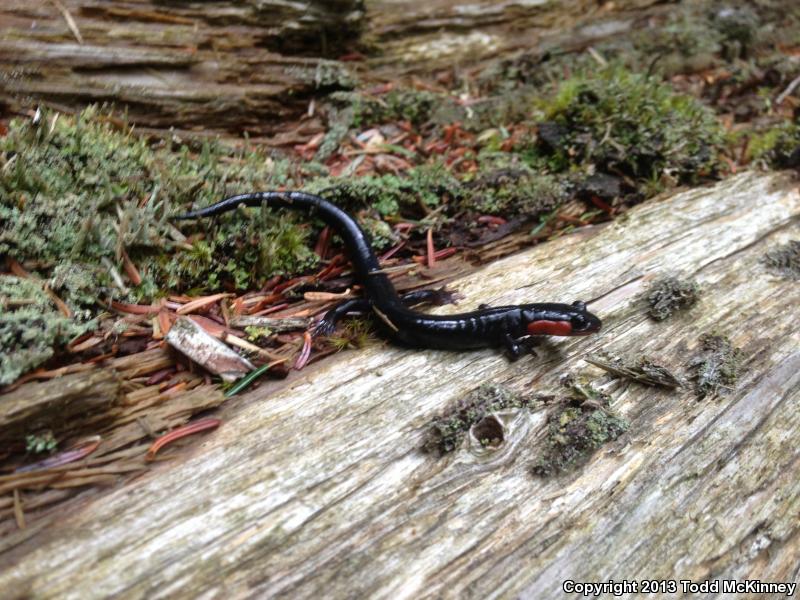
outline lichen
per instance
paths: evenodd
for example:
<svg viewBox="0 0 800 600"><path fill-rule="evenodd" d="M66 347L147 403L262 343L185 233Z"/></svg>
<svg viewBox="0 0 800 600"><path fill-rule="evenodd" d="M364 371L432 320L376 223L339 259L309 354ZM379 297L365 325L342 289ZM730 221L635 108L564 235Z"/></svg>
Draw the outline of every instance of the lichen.
<svg viewBox="0 0 800 600"><path fill-rule="evenodd" d="M699 287L695 281L685 280L672 276L666 276L653 281L648 288L645 298L649 308L648 313L654 320L659 321L665 320L676 312L688 309L697 302L699 295Z"/></svg>
<svg viewBox="0 0 800 600"><path fill-rule="evenodd" d="M530 409L537 400L533 396L520 394L500 385L487 383L470 393L442 416L434 420L424 448L429 451L436 450L441 454L449 453L457 449L471 427L493 412L512 409Z"/></svg>
<svg viewBox="0 0 800 600"><path fill-rule="evenodd" d="M764 264L771 270L788 279L796 280L800 280L800 240L791 240L785 244L772 249L765 254L763 258Z"/></svg>
<svg viewBox="0 0 800 600"><path fill-rule="evenodd" d="M742 355L740 349L734 347L727 337L717 334L705 334L700 341L700 350L693 360L688 364L693 373L692 378L695 383L695 391L699 400L711 396L715 396L732 389L739 377Z"/></svg>
<svg viewBox="0 0 800 600"><path fill-rule="evenodd" d="M65 316L59 312L55 305L45 292L42 283L9 275L0 275L0 346L3 350L3 359L0 363L0 386L9 384L22 374L41 365L51 358L66 344L74 338L88 330L95 324L90 321L82 322Z"/></svg>
<svg viewBox="0 0 800 600"><path fill-rule="evenodd" d="M172 148L152 144L113 124L98 108L89 108L76 117L47 112L39 121L14 121L0 143L0 253L32 265L40 276L51 278L69 306L82 309L110 296L145 302L167 289L205 291L225 285L242 290L277 273L300 272L315 261L306 243L310 231L297 226L293 215L269 216L252 210L246 217L236 216L183 227L205 232L186 243L167 219L191 205L203 206L235 192L279 187L290 183L287 164L253 151L233 151L211 141L194 148L179 144ZM123 274L123 255L127 254L140 274L143 284L119 286L109 272L111 268Z"/></svg>
<svg viewBox="0 0 800 600"><path fill-rule="evenodd" d="M534 475L547 477L571 471L576 469L587 462L596 449L605 444L616 439L629 428L627 421L611 412L609 408L610 398L606 395L585 384L568 377L562 383L571 390L570 396L564 400L561 406L548 417L545 446L532 468Z"/></svg>
<svg viewBox="0 0 800 600"><path fill-rule="evenodd" d="M318 89L333 89L337 90L346 89L351 89L356 86L357 80L354 74L345 66L341 62L333 61L319 60L316 64L308 66L299 64L290 66L285 69L287 74L304 81Z"/></svg>

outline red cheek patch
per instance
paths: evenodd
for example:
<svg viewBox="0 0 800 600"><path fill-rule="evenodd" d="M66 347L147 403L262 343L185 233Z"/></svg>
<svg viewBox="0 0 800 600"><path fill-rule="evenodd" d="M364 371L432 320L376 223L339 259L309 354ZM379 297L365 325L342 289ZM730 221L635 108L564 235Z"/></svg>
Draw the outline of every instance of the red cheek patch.
<svg viewBox="0 0 800 600"><path fill-rule="evenodd" d="M572 324L568 321L537 320L532 322L527 325L528 334L535 335L568 336L572 334Z"/></svg>

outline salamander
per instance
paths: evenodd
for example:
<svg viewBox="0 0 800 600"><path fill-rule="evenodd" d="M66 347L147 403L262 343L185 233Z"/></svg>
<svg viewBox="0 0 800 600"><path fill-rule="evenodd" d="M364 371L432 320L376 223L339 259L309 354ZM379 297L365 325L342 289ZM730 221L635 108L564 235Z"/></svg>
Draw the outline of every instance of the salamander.
<svg viewBox="0 0 800 600"><path fill-rule="evenodd" d="M241 205L250 207L263 205L299 210L315 215L337 232L344 241L357 279L363 287L365 297L347 300L324 315L313 332L315 336L331 334L340 319L350 312L369 311L375 314L384 331L394 339L408 346L460 350L488 347L505 347L511 359L517 359L534 335L565 336L586 335L600 331L601 319L586 310L585 302L577 301L571 304L553 303L537 303L492 307L482 306L477 310L460 314L432 315L414 310L410 305L437 298L441 291L422 290L401 296L383 271L369 241L369 237L351 216L332 203L317 195L297 191L287 192L267 191L232 196L209 206L173 217L177 220L201 218L218 215L235 209Z"/></svg>

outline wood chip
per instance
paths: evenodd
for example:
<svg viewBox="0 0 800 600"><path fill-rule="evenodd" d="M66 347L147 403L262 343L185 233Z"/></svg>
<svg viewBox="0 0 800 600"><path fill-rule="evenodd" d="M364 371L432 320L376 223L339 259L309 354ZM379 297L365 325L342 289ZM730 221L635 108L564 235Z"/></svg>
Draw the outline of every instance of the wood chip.
<svg viewBox="0 0 800 600"><path fill-rule="evenodd" d="M206 332L189 317L180 317L171 328L165 339L173 347L213 373L220 375L224 381L232 382L255 368L250 361L236 353L227 346Z"/></svg>

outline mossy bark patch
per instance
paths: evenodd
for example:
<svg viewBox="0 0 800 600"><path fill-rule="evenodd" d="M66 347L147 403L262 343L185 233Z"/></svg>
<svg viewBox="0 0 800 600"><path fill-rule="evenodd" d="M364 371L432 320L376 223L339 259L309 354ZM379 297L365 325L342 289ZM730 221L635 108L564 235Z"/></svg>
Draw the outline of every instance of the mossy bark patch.
<svg viewBox="0 0 800 600"><path fill-rule="evenodd" d="M609 412L606 407L589 405L583 406L573 406L565 405L548 417L546 445L533 467L533 474L540 476L551 476L574 470L588 461L594 451L606 443L615 440L627 430L628 424L625 420Z"/></svg>
<svg viewBox="0 0 800 600"><path fill-rule="evenodd" d="M717 334L707 334L700 339L701 346L697 355L691 362L689 366L693 371L693 377L697 399L701 399L731 392L738 379L741 367L742 353L740 349L734 347L727 337Z"/></svg>
<svg viewBox="0 0 800 600"><path fill-rule="evenodd" d="M488 415L494 412L504 410L530 408L538 401L535 397L521 394L501 385L485 383L457 403L457 405L433 422L431 432L425 446L427 450L436 449L442 454L448 453L457 449L472 426L480 422Z"/></svg>
<svg viewBox="0 0 800 600"><path fill-rule="evenodd" d="M763 262L770 270L788 279L796 280L800 280L800 240L792 240L781 246L772 249L763 256Z"/></svg>
<svg viewBox="0 0 800 600"><path fill-rule="evenodd" d="M696 282L679 278L674 276L667 276L655 280L651 283L645 297L647 303L649 307L648 312L649 316L657 321L663 321L677 312L686 310L694 305L698 300L700 289Z"/></svg>

